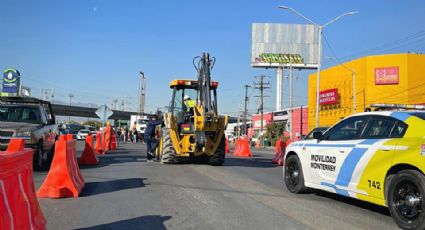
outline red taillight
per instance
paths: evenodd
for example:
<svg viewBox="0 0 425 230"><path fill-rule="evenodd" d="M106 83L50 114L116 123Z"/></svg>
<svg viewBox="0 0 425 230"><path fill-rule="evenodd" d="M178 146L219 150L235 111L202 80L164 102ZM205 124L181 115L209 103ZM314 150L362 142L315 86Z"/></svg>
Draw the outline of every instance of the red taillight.
<svg viewBox="0 0 425 230"><path fill-rule="evenodd" d="M212 82L211 85L212 88L217 88L218 86L218 82Z"/></svg>
<svg viewBox="0 0 425 230"><path fill-rule="evenodd" d="M185 85L185 81L183 80L178 80L177 83L179 85Z"/></svg>

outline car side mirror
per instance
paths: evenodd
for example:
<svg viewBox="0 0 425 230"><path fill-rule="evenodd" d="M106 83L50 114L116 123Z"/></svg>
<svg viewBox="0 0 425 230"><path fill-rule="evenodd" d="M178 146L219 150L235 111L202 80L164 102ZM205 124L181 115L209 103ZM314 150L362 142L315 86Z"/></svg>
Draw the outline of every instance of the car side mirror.
<svg viewBox="0 0 425 230"><path fill-rule="evenodd" d="M319 140L323 140L324 138L324 136L322 132L318 131L317 131L313 133L313 138Z"/></svg>

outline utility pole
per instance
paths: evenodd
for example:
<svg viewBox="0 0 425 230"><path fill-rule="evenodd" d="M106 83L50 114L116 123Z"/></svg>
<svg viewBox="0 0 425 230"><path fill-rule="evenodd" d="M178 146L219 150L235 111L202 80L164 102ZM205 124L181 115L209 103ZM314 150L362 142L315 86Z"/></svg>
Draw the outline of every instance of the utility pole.
<svg viewBox="0 0 425 230"><path fill-rule="evenodd" d="M263 146L263 138L262 138L264 127L264 97L269 97L264 95L264 90L270 88L270 83L268 82L264 82L264 80L267 76L262 75L258 77L255 78L260 79L256 81L258 82L254 82L254 88L260 90L260 96L256 96L256 97L260 97L260 108L259 108L261 116L261 120L260 137L260 146L264 147Z"/></svg>
<svg viewBox="0 0 425 230"><path fill-rule="evenodd" d="M139 104L139 116L143 116L144 112L145 103L146 85L146 79L144 75L144 72L140 71L140 87Z"/></svg>
<svg viewBox="0 0 425 230"><path fill-rule="evenodd" d="M72 104L72 98L75 96L72 94L70 94L68 95L70 99L69 100L69 105L71 108ZM69 124L70 122L70 115L69 117Z"/></svg>
<svg viewBox="0 0 425 230"><path fill-rule="evenodd" d="M55 99L54 92L54 88L52 88L51 91L52 104L54 104L54 97Z"/></svg>
<svg viewBox="0 0 425 230"><path fill-rule="evenodd" d="M117 109L116 104L117 106L118 99L114 98L116 99L113 99L113 109L116 110Z"/></svg>
<svg viewBox="0 0 425 230"><path fill-rule="evenodd" d="M293 138L293 101L293 73L292 62L290 62L289 71L289 105L290 109L289 116L289 125L290 139L292 142Z"/></svg>
<svg viewBox="0 0 425 230"><path fill-rule="evenodd" d="M248 135L247 130L247 109L249 97L248 99L248 88L252 87L248 85L244 85L245 89L245 100L244 107L243 122L244 122L243 129L243 133L244 135Z"/></svg>
<svg viewBox="0 0 425 230"><path fill-rule="evenodd" d="M126 111L128 110L128 106L129 102L128 99L131 99L131 97L125 96L122 103L123 107L124 107L123 110Z"/></svg>

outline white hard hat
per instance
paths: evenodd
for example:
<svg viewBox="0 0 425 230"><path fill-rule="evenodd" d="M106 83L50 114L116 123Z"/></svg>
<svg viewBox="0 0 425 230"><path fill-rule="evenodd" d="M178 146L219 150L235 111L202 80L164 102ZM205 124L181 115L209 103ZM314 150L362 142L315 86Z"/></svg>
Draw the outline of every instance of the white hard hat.
<svg viewBox="0 0 425 230"><path fill-rule="evenodd" d="M184 98L184 100L187 100L191 98L187 95L185 95Z"/></svg>

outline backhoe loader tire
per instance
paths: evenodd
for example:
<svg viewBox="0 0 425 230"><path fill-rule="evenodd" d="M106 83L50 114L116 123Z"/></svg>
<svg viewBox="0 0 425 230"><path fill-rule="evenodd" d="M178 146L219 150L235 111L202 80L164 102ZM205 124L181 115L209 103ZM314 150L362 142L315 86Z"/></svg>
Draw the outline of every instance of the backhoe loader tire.
<svg viewBox="0 0 425 230"><path fill-rule="evenodd" d="M162 132L163 144L163 151L161 161L162 163L169 164L178 163L177 158L177 156L174 149L170 134L170 130L167 128L163 128Z"/></svg>
<svg viewBox="0 0 425 230"><path fill-rule="evenodd" d="M216 152L210 158L209 156L209 161L208 163L213 166L220 166L224 163L225 159L225 138L224 135L218 147L217 148Z"/></svg>

